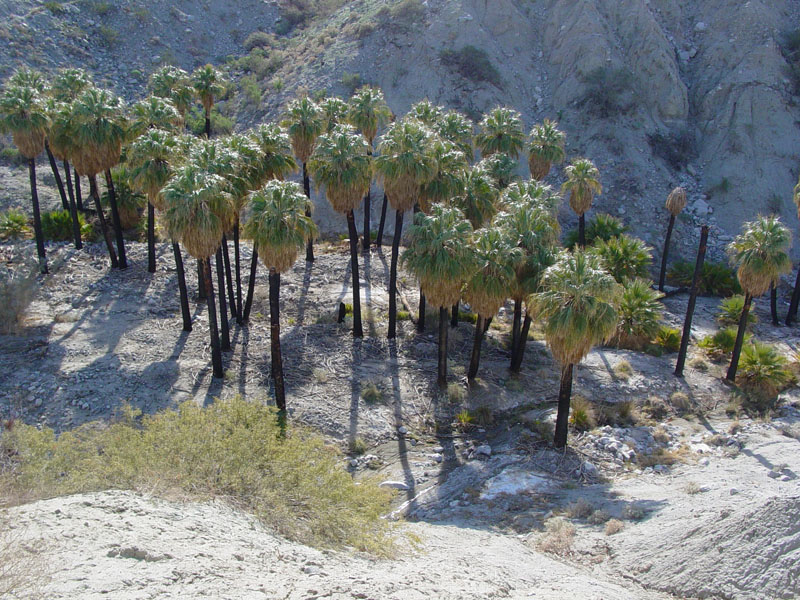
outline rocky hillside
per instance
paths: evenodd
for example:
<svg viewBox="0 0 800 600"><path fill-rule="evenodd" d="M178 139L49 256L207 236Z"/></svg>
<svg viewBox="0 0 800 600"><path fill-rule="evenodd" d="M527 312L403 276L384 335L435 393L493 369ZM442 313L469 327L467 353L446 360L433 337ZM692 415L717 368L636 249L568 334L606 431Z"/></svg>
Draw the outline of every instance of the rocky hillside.
<svg viewBox="0 0 800 600"><path fill-rule="evenodd" d="M693 251L697 223L707 221L721 229L712 238L712 249L718 251L742 222L760 212L779 212L794 229L798 225L790 197L800 163L798 88L790 72L786 34L800 28L800 5L789 0L462 0L315 0L178 2L126 0L24 1L2 0L0 60L6 73L23 61L45 69L78 63L131 99L142 94L148 72L164 61L189 69L208 61L225 64L241 90L218 108L241 127L276 114L299 89L345 95L362 81L381 85L394 112L401 113L423 96L475 116L499 103L520 109L528 126L546 117L557 118L567 133L569 156L586 155L595 160L603 173L604 192L596 208L622 217L645 239L656 245L663 234L663 199L674 184L685 185L690 193L689 211L680 221L678 240L684 255ZM563 223L570 228L574 217L566 210Z"/></svg>

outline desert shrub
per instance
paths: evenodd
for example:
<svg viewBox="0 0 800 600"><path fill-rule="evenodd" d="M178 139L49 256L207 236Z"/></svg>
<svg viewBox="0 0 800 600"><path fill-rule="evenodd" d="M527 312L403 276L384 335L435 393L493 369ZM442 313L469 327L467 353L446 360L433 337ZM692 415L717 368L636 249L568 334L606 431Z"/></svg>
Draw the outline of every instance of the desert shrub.
<svg viewBox="0 0 800 600"><path fill-rule="evenodd" d="M44 3L44 7L53 15L58 16L66 13L68 9L59 1L48 1Z"/></svg>
<svg viewBox="0 0 800 600"><path fill-rule="evenodd" d="M648 512L642 505L635 503L629 503L625 505L622 513L623 517L628 520L637 521L644 519Z"/></svg>
<svg viewBox="0 0 800 600"><path fill-rule="evenodd" d="M262 94L261 89L255 76L249 75L241 78L240 83L244 96L248 103L257 107L261 104Z"/></svg>
<svg viewBox="0 0 800 600"><path fill-rule="evenodd" d="M255 31L248 35L243 44L244 48L249 52L256 48L270 48L274 46L276 42L275 35L261 31Z"/></svg>
<svg viewBox="0 0 800 600"><path fill-rule="evenodd" d="M737 334L737 328L729 327L719 330L711 335L705 337L697 344L702 348L710 355L715 358L721 358L731 353L734 347ZM745 341L749 341L751 336L745 333Z"/></svg>
<svg viewBox="0 0 800 600"><path fill-rule="evenodd" d="M475 421L478 425L486 427L492 425L494 421L494 417L492 411L490 407L486 405L481 405L476 408L473 412L473 416Z"/></svg>
<svg viewBox="0 0 800 600"><path fill-rule="evenodd" d="M63 210L56 210L42 213L41 220L43 235L46 240L55 241L69 241L73 240L72 217L69 211ZM78 218L82 239L94 239L94 233L92 225L87 223L82 213L78 212Z"/></svg>
<svg viewBox="0 0 800 600"><path fill-rule="evenodd" d="M368 404L375 404L383 402L383 391L373 382L368 382L362 387L361 394L361 398Z"/></svg>
<svg viewBox="0 0 800 600"><path fill-rule="evenodd" d="M453 382L448 385L447 390L447 394L448 400L452 403L456 404L461 402L465 399L467 394L466 390L463 385Z"/></svg>
<svg viewBox="0 0 800 600"><path fill-rule="evenodd" d="M400 309L397 313L397 320L400 321L404 321L411 320L411 315L409 311L401 310Z"/></svg>
<svg viewBox="0 0 800 600"><path fill-rule="evenodd" d="M371 21L363 21L359 22L355 28L355 36L359 39L365 38L370 35L376 30L377 26L375 22Z"/></svg>
<svg viewBox="0 0 800 600"><path fill-rule="evenodd" d="M22 166L27 164L27 160L19 151L16 147L10 146L3 146L0 150L0 164L4 164L10 166Z"/></svg>
<svg viewBox="0 0 800 600"><path fill-rule="evenodd" d="M356 73L344 72L342 75L341 82L342 86L347 90L349 95L352 95L362 84L362 80L360 74Z"/></svg>
<svg viewBox="0 0 800 600"><path fill-rule="evenodd" d="M630 279L646 277L648 267L652 261L651 249L640 239L623 234L607 240L597 240L592 250L600 259L608 272L620 283Z"/></svg>
<svg viewBox="0 0 800 600"><path fill-rule="evenodd" d="M650 396L643 402L642 409L645 414L654 420L661 421L669 415L669 405L662 399L656 396Z"/></svg>
<svg viewBox="0 0 800 600"><path fill-rule="evenodd" d="M631 71L624 68L598 67L583 77L585 92L577 103L591 115L602 118L607 118L631 112L635 108L639 101L635 78Z"/></svg>
<svg viewBox="0 0 800 600"><path fill-rule="evenodd" d="M4 334L15 333L19 329L26 311L32 300L36 290L36 269L30 266L20 267L14 269L4 266L0 266L0 333Z"/></svg>
<svg viewBox="0 0 800 600"><path fill-rule="evenodd" d="M461 322L475 324L477 323L478 316L476 313L470 312L459 311L459 321Z"/></svg>
<svg viewBox="0 0 800 600"><path fill-rule="evenodd" d="M639 421L639 417L634 401L620 401L609 404L605 404L596 412L597 424L600 426L607 426L622 427L634 424Z"/></svg>
<svg viewBox="0 0 800 600"><path fill-rule="evenodd" d="M360 437L355 437L349 441L348 446L348 451L350 454L359 456L364 454L366 452L367 448L366 442Z"/></svg>
<svg viewBox="0 0 800 600"><path fill-rule="evenodd" d="M487 82L501 88L501 75L490 59L486 51L468 44L459 50L444 49L440 53L440 58L443 64L452 68L464 78L477 82Z"/></svg>
<svg viewBox="0 0 800 600"><path fill-rule="evenodd" d="M545 524L545 533L538 543L538 549L544 552L555 554L561 556L567 556L571 551L575 535L575 527L564 519L560 518L551 518Z"/></svg>
<svg viewBox="0 0 800 600"><path fill-rule="evenodd" d="M570 411L569 422L577 431L587 431L593 429L596 425L595 413L593 405L585 398L579 395L573 397L570 403Z"/></svg>
<svg viewBox="0 0 800 600"><path fill-rule="evenodd" d="M613 535L620 532L624 529L624 523L617 519L610 519L606 524L604 529L605 535Z"/></svg>
<svg viewBox="0 0 800 600"><path fill-rule="evenodd" d="M744 295L737 294L721 301L716 318L720 324L731 326L738 326L744 306ZM753 324L757 322L757 317L753 312L754 304L753 302L747 320L747 324Z"/></svg>
<svg viewBox="0 0 800 600"><path fill-rule="evenodd" d="M576 519L587 519L594 511L594 506L584 498L579 498L576 502L570 503L567 507L566 512L569 518Z"/></svg>
<svg viewBox="0 0 800 600"><path fill-rule="evenodd" d="M412 30L414 26L422 21L425 16L425 7L422 0L402 0L391 7L382 7L376 14L384 26L399 33L406 33Z"/></svg>
<svg viewBox="0 0 800 600"><path fill-rule="evenodd" d="M592 525L600 525L606 523L611 519L610 515L607 511L602 509L599 509L592 512L588 517L587 522Z"/></svg>
<svg viewBox="0 0 800 600"><path fill-rule="evenodd" d="M741 387L751 400L761 403L773 401L779 392L793 379L786 357L782 355L776 347L772 345L755 341L743 346L737 373L737 379Z"/></svg>
<svg viewBox="0 0 800 600"><path fill-rule="evenodd" d="M586 228L585 233L587 246L591 246L600 240L607 241L614 237L620 236L628 231L628 227L623 224L620 220L610 215L601 213L597 215L586 223ZM571 249L578 245L579 235L578 229L573 229L566 234L564 240L564 246Z"/></svg>
<svg viewBox="0 0 800 600"><path fill-rule="evenodd" d="M681 335L681 331L676 328L667 327L662 325L659 329L654 340L656 344L668 352L676 352L680 349Z"/></svg>
<svg viewBox="0 0 800 600"><path fill-rule="evenodd" d="M0 213L0 239L9 240L7 239L15 240L27 237L30 233L30 229L27 216L21 211L12 208Z"/></svg>
<svg viewBox="0 0 800 600"><path fill-rule="evenodd" d="M669 402L675 412L679 414L683 414L691 409L691 401L686 393L676 391L670 395Z"/></svg>
<svg viewBox="0 0 800 600"><path fill-rule="evenodd" d="M354 481L342 467L339 453L320 436L295 424L286 424L272 408L237 397L229 400L218 400L205 408L188 401L176 409L145 416L127 409L119 421L111 424L96 422L57 435L50 429L18 425L0 435L0 448L8 458L2 473L11 491L39 498L108 489L145 489L156 495L178 490L197 498L221 497L254 514L280 534L298 541L324 547L349 546L379 553L392 551L386 521L380 517L388 506L388 495L371 481Z"/></svg>
<svg viewBox="0 0 800 600"><path fill-rule="evenodd" d="M662 306L659 300L663 294L651 288L648 282L642 279L634 279L625 282L619 305L618 312L619 317L615 341L618 346L633 349L641 349L661 332L659 322L662 315Z"/></svg>
<svg viewBox="0 0 800 600"><path fill-rule="evenodd" d="M466 409L465 409L456 414L456 423L459 429L466 430L472 427L474 418L470 412Z"/></svg>
<svg viewBox="0 0 800 600"><path fill-rule="evenodd" d="M681 129L677 131L671 131L666 133L658 132L648 135L647 138L652 151L655 155L659 157L669 164L673 169L678 170L683 169L696 154L695 141L693 136L688 129Z"/></svg>
<svg viewBox="0 0 800 600"><path fill-rule="evenodd" d="M700 295L723 296L729 296L733 294L740 294L742 290L738 282L735 271L723 263L712 263L706 262L703 266L698 284L698 291ZM687 287L691 286L695 265L686 261L678 261L672 265L667 276L671 284L680 287Z"/></svg>
<svg viewBox="0 0 800 600"><path fill-rule="evenodd" d="M119 36L117 30L112 27L104 25L101 25L98 30L99 39L103 45L109 48L115 46Z"/></svg>

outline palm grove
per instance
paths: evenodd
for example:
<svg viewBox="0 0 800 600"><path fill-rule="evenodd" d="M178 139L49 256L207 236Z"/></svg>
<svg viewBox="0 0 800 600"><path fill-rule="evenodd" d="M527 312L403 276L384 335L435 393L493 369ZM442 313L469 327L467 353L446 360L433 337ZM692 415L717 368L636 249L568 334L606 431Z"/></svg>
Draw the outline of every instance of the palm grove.
<svg viewBox="0 0 800 600"><path fill-rule="evenodd" d="M355 211L364 206L362 251L369 252L371 187L376 179L385 190L376 245L381 246L388 208L394 212L389 289L388 338L397 337L397 273L400 262L420 281L420 303L417 325L424 329L426 303L439 310L438 386L447 387L448 326L458 324L460 302L467 302L477 316L467 378L471 384L478 374L483 339L493 318L510 298L514 305L510 344L512 373L520 370L531 323L538 322L561 372L555 443L560 448L566 444L573 370L595 345L611 341L635 349L657 335L661 295L647 279L651 250L610 217L599 234L586 226L585 215L602 189L599 170L587 158L574 158L568 166L560 193L542 182L554 166L566 161L565 135L548 119L525 135L520 113L507 108L493 108L476 124L458 112L420 101L404 117L393 116L380 90L365 85L347 101L329 97L318 102L306 95L289 102L280 123L261 124L250 131L214 138L210 111L228 85L220 72L208 64L191 74L167 65L150 76L149 96L131 106L75 68L60 71L49 80L37 72L21 69L7 80L0 103L0 123L28 162L37 253L42 274L48 270L36 185L36 157L46 150L77 248L81 248L81 176L88 179L89 195L112 268L127 268L124 236L111 168L124 163L127 185L146 197L148 270L155 273L155 218L170 238L177 271L184 331L193 329L182 252L197 260L200 299L207 301L213 375L224 376L222 352L231 349L230 324L247 325L259 261L268 272L271 337L271 372L278 409L287 407L280 341L280 278L304 251L311 262L317 229L312 218L311 185L324 192L333 209L346 217L350 250L353 336L363 337L359 281L358 234ZM748 223L730 248L746 295L727 379L735 381L751 299L773 289L780 275L790 270L788 230L773 216ZM579 219L578 235L568 250L561 247L557 216L563 194ZM676 217L685 205L685 193L678 187L666 200L670 218L658 288L663 289L668 247ZM186 133L187 112L198 102L206 119L202 136ZM252 254L246 293L243 289L240 237L251 240ZM515 176L520 155L527 154L531 178L524 181ZM107 222L96 176L104 178L111 217ZM400 245L405 214L414 212L403 254ZM303 185L284 180L300 168Z"/></svg>

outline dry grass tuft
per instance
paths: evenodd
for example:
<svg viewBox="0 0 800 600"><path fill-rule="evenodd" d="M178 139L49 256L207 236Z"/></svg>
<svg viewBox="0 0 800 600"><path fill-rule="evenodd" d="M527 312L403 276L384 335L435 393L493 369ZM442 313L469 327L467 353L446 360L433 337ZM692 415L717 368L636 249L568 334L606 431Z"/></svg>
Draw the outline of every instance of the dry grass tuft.
<svg viewBox="0 0 800 600"><path fill-rule="evenodd" d="M633 375L634 371L629 361L625 360L622 360L613 367L614 374L618 378L625 381L629 380Z"/></svg>
<svg viewBox="0 0 800 600"><path fill-rule="evenodd" d="M551 518L545 524L545 533L536 546L540 551L558 555L559 556L566 556L570 554L576 531L574 526L567 521L561 518Z"/></svg>
<svg viewBox="0 0 800 600"><path fill-rule="evenodd" d="M27 268L14 270L4 267L0 267L0 334L16 333L21 326L24 315L33 298L37 287L35 270Z"/></svg>
<svg viewBox="0 0 800 600"><path fill-rule="evenodd" d="M611 519L610 514L606 511L601 509L595 511L589 516L587 520L589 524L596 525L600 525L606 523Z"/></svg>
<svg viewBox="0 0 800 600"><path fill-rule="evenodd" d="M606 523L604 531L607 536L613 535L618 533L624 529L624 524L621 520L615 519L611 519Z"/></svg>
<svg viewBox="0 0 800 600"><path fill-rule="evenodd" d="M589 501L584 498L581 498L574 502L568 505L566 513L569 518L574 519L587 519L594 511L594 506Z"/></svg>

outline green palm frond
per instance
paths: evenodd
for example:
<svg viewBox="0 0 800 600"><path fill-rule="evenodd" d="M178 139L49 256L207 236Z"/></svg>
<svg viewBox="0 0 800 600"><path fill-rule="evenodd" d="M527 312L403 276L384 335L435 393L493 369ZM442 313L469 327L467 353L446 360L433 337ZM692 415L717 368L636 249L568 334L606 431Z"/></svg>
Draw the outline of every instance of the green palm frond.
<svg viewBox="0 0 800 600"><path fill-rule="evenodd" d="M70 119L70 104L59 102L52 98L47 98L46 103L47 110L49 117L49 128L47 134L48 143L53 154L58 160L68 160L75 150L75 144L70 131L71 122Z"/></svg>
<svg viewBox="0 0 800 600"><path fill-rule="evenodd" d="M297 164L292 154L292 148L290 139L286 131L276 124L261 124L251 134L252 138L258 149L260 154L259 182L261 187L270 179L282 180L285 176L297 170Z"/></svg>
<svg viewBox="0 0 800 600"><path fill-rule="evenodd" d="M436 164L436 172L432 179L422 184L419 198L420 208L425 212L429 212L432 204L437 203L448 203L453 197L463 194L465 173L468 167L467 158L455 144L441 139L435 139L432 145L431 152Z"/></svg>
<svg viewBox="0 0 800 600"><path fill-rule="evenodd" d="M51 94L57 101L67 103L74 101L81 93L93 85L91 77L82 69L74 68L67 68L59 70L53 81L50 90Z"/></svg>
<svg viewBox="0 0 800 600"><path fill-rule="evenodd" d="M478 315L485 318L493 317L511 294L516 285L516 266L521 262L523 250L514 244L511 239L498 228L483 228L475 231L469 248L473 252L475 271L467 281L464 290L464 298Z"/></svg>
<svg viewBox="0 0 800 600"><path fill-rule="evenodd" d="M127 137L133 139L144 133L147 129L161 129L167 131L173 131L182 124L182 117L170 100L155 96L150 96L133 105L131 112L132 116Z"/></svg>
<svg viewBox="0 0 800 600"><path fill-rule="evenodd" d="M337 125L330 134L324 134L318 138L316 147L309 160L308 166L317 188L325 187L327 197L336 212L345 213L357 209L371 183L371 161L368 142L350 125Z"/></svg>
<svg viewBox="0 0 800 600"><path fill-rule="evenodd" d="M443 112L443 108L432 103L426 98L411 106L410 112L405 117L415 119L426 126L431 128L435 126L437 122L441 119Z"/></svg>
<svg viewBox="0 0 800 600"><path fill-rule="evenodd" d="M73 137L76 150L73 156L74 165L80 175L94 175L109 169L119 162L122 145L125 139L127 127L124 115L124 104L121 99L108 90L96 88L88 88L71 104L70 121L70 132Z"/></svg>
<svg viewBox="0 0 800 600"><path fill-rule="evenodd" d="M557 216L559 206L561 202L561 198L557 192L550 186L537 181L531 181L521 182L512 182L502 192L500 196L499 203L500 207L519 204L529 204L546 212L554 218Z"/></svg>
<svg viewBox="0 0 800 600"><path fill-rule="evenodd" d="M549 172L552 164L559 164L565 160L565 134L557 128L558 124L546 118L542 124L536 125L530 133L529 156L529 166L532 177L537 180L543 179Z"/></svg>
<svg viewBox="0 0 800 600"><path fill-rule="evenodd" d="M490 175L482 168L477 166L465 171L463 181L463 192L452 199L452 203L462 211L474 229L480 228L491 219L497 211L496 206L499 194Z"/></svg>
<svg viewBox="0 0 800 600"><path fill-rule="evenodd" d="M222 73L209 64L198 68L192 73L191 79L192 86L205 111L208 113L214 105L215 99L223 95L225 91L225 81Z"/></svg>
<svg viewBox="0 0 800 600"><path fill-rule="evenodd" d="M252 193L248 202L249 208L243 230L244 236L252 240L262 262L268 268L274 268L279 273L288 270L294 263L307 241L316 237L317 229L311 218L305 215L309 202L299 184L274 180L269 182L262 188Z"/></svg>
<svg viewBox="0 0 800 600"><path fill-rule="evenodd" d="M282 124L287 130L295 155L300 163L306 163L314 148L317 138L322 132L325 125L324 115L320 107L310 98L305 96L301 98L292 100L289 104Z"/></svg>
<svg viewBox="0 0 800 600"><path fill-rule="evenodd" d="M161 192L173 173L172 161L178 145L177 139L167 131L156 129L150 129L140 136L127 147L126 160L128 166L130 184L133 189L146 195L151 204L160 210L164 208Z"/></svg>
<svg viewBox="0 0 800 600"><path fill-rule="evenodd" d="M502 190L512 183L520 179L516 173L518 165L516 160L511 158L508 154L498 152L485 157L477 165L491 175L498 190Z"/></svg>
<svg viewBox="0 0 800 600"><path fill-rule="evenodd" d="M652 249L639 239L623 234L607 240L599 240L589 251L600 258L601 262L618 283L623 283L626 279L645 278L648 274L648 268L652 261Z"/></svg>
<svg viewBox="0 0 800 600"><path fill-rule="evenodd" d="M171 99L175 89L189 81L189 74L182 69L170 65L166 65L159 68L150 75L148 86L152 94L159 97L167 99Z"/></svg>
<svg viewBox="0 0 800 600"><path fill-rule="evenodd" d="M456 145L456 147L462 151L469 162L473 161L474 153L473 139L474 135L474 124L469 118L457 111L452 110L446 112L440 116L432 126L435 133L442 139L450 142Z"/></svg>
<svg viewBox="0 0 800 600"><path fill-rule="evenodd" d="M660 322L663 311L663 307L660 301L664 294L651 288L651 282L644 279L632 279L624 282L619 305L619 320L615 337L615 341L618 346L634 349L639 349L656 337L661 327Z"/></svg>
<svg viewBox="0 0 800 600"><path fill-rule="evenodd" d="M512 159L517 159L524 146L524 135L522 127L522 121L520 113L512 109L503 107L496 107L484 116L478 127L479 132L476 138L476 144L484 157L497 153L503 153L509 155Z"/></svg>
<svg viewBox="0 0 800 600"><path fill-rule="evenodd" d="M430 305L436 307L449 307L460 299L463 285L475 269L475 256L469 247L472 227L459 209L438 205L432 207L430 215L420 212L415 216L414 223L409 229L409 245L401 257L405 265L419 280L421 289Z"/></svg>
<svg viewBox="0 0 800 600"><path fill-rule="evenodd" d="M602 186L599 179L600 174L593 162L587 159L577 158L565 170L567 180L562 185L562 194L569 193L569 202L572 209L581 217L591 206L594 195L602 194Z"/></svg>
<svg viewBox="0 0 800 600"><path fill-rule="evenodd" d="M12 86L6 88L0 98L0 131L11 133L14 142L21 154L27 158L34 158L42 151L50 120L44 96L34 88L29 86Z"/></svg>
<svg viewBox="0 0 800 600"><path fill-rule="evenodd" d="M744 224L742 233L729 244L727 249L737 270L738 279L743 289L752 296L761 296L779 279L780 275L791 271L792 265L788 252L791 241L791 233L781 222L779 218L774 216L759 216L756 220Z"/></svg>
<svg viewBox="0 0 800 600"><path fill-rule="evenodd" d="M247 134L233 134L222 139L222 143L236 156L233 171L225 175L230 186L235 212L238 216L245 203L249 194L263 185L262 178L262 156L259 148L251 136Z"/></svg>
<svg viewBox="0 0 800 600"><path fill-rule="evenodd" d="M380 89L369 86L364 86L355 92L349 101L348 114L348 121L363 134L367 142L371 147L379 128L385 125L391 117L391 112Z"/></svg>
<svg viewBox="0 0 800 600"><path fill-rule="evenodd" d="M47 79L41 72L27 67L23 67L16 70L9 78L7 82L7 87L30 87L40 94L47 94L49 85Z"/></svg>
<svg viewBox="0 0 800 600"><path fill-rule="evenodd" d="M618 319L617 307L621 291L619 285L604 269L597 258L582 251L571 252L562 251L556 263L546 270L543 277L542 290L531 298L531 306L544 325L544 331L548 345L556 359L563 365L579 363L595 345L608 341L616 330Z"/></svg>
<svg viewBox="0 0 800 600"><path fill-rule="evenodd" d="M330 133L335 126L347 122L349 108L348 103L340 98L334 96L330 96L323 99L319 102L319 106L322 111L324 121L323 132Z"/></svg>

